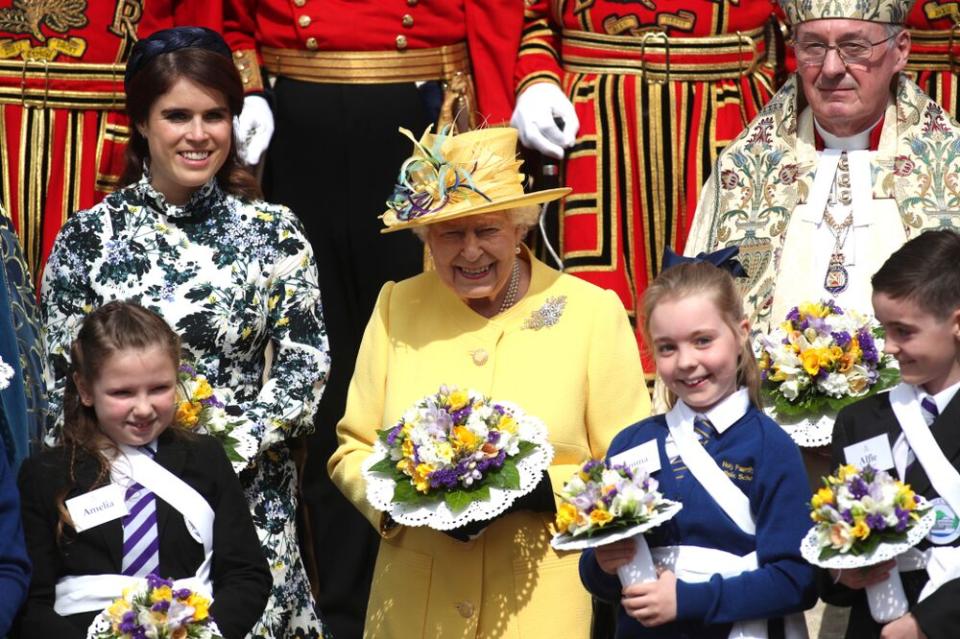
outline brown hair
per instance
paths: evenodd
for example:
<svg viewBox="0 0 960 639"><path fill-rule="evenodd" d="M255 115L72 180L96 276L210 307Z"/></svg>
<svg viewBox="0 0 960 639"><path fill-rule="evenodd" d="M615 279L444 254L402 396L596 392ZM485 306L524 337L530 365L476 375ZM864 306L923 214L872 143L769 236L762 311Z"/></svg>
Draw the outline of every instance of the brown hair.
<svg viewBox="0 0 960 639"><path fill-rule="evenodd" d="M873 276L871 282L874 293L882 293L894 299L911 301L925 311L941 319L945 319L960 307L960 234L948 230L926 231L907 242L891 255Z"/></svg>
<svg viewBox="0 0 960 639"><path fill-rule="evenodd" d="M196 47L189 47L158 55L150 61L130 79L127 87L126 110L131 122L131 134L126 150L126 165L120 184L125 185L133 184L142 178L144 161L149 159L149 150L147 141L137 127L147 122L152 105L163 95L169 92L178 79L185 78L200 86L219 92L225 99L231 116L237 116L243 108L244 92L241 79L231 60L219 53ZM236 141L231 129L231 148L226 160L216 176L219 185L226 192L245 199L260 199L262 195L259 185L251 173L240 163L236 151Z"/></svg>
<svg viewBox="0 0 960 639"><path fill-rule="evenodd" d="M739 325L746 319L741 296L730 273L707 262L678 264L663 271L645 290L642 300L643 335L646 348L653 349L650 331L650 318L657 305L665 301L683 298L698 294L708 294L724 322L739 339L740 333ZM737 384L747 388L752 404L758 408L762 407L760 392L760 375L749 337L743 340L737 366ZM665 387L667 405L671 407L677 402L675 395Z"/></svg>
<svg viewBox="0 0 960 639"><path fill-rule="evenodd" d="M64 503L67 494L77 485L75 466L78 453L82 452L94 458L98 465L98 474L91 488L106 484L109 477L110 463L103 450L117 450L116 444L100 431L94 408L84 405L81 400L75 375L88 389L97 378L105 362L117 352L132 349L141 350L159 346L168 354L175 368L180 365L180 338L160 316L132 302L112 301L92 312L84 319L77 337L71 345L71 364L64 393L64 421L61 442L68 454L68 483L57 496L57 507L60 517L57 529L57 538L61 536L65 525L74 526Z"/></svg>

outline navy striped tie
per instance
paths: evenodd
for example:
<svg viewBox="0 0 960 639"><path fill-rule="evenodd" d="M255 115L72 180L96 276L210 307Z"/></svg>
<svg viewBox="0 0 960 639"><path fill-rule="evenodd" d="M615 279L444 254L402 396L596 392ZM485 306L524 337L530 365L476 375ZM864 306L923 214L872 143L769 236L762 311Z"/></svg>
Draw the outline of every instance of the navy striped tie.
<svg viewBox="0 0 960 639"><path fill-rule="evenodd" d="M706 447L708 441L714 437L717 433L716 429L709 420L705 417L697 415L694 420L694 432L700 444ZM683 478L687 467L679 455L671 460L671 465L675 478L679 480Z"/></svg>
<svg viewBox="0 0 960 639"><path fill-rule="evenodd" d="M122 520L124 536L122 566L122 574L127 576L144 577L151 573L157 573L159 569L159 545L155 493L135 482L126 490L126 502L129 512ZM157 453L147 445L139 449L152 458Z"/></svg>

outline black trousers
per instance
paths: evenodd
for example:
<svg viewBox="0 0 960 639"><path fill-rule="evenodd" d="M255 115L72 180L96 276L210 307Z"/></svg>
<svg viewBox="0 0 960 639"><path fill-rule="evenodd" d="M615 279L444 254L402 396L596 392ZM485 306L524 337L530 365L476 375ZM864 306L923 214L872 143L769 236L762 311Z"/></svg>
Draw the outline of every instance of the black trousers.
<svg viewBox="0 0 960 639"><path fill-rule="evenodd" d="M337 444L335 426L344 413L347 392L362 335L383 282L400 280L422 271L422 243L407 231L382 236L380 219L403 161L412 153L412 143L397 132L400 125L411 130L417 138L432 119L415 84L363 85L339 85L308 83L279 77L274 89L275 132L267 158L264 186L269 200L289 206L301 219L317 258L325 324L331 348L332 368L316 420L316 434L308 439L308 457L303 478L303 498L310 516L319 583L318 606L335 639L360 638L379 540L378 534L331 482L325 466Z"/></svg>

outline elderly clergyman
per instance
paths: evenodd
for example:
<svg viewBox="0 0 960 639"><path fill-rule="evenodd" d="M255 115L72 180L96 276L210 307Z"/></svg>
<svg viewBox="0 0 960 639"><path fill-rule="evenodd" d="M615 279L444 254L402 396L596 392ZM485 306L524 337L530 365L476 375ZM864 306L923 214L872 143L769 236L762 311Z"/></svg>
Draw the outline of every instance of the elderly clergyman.
<svg viewBox="0 0 960 639"><path fill-rule="evenodd" d="M782 321L790 308L800 302L833 298L840 307L871 313L869 278L894 250L910 238L927 229L960 229L960 126L902 73L911 47L910 33L903 28L912 0L780 0L792 29L798 70L740 136L723 151L701 197L685 252L690 255L737 244L748 275L744 298L754 330L764 331Z"/></svg>

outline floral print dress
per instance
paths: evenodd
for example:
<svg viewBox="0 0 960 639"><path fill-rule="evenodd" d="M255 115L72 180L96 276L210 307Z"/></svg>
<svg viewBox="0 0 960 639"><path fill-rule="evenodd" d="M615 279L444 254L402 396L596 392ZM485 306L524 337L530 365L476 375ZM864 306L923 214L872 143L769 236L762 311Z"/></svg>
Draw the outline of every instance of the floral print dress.
<svg viewBox="0 0 960 639"><path fill-rule="evenodd" d="M285 207L257 201L246 201L224 193L213 179L196 192L186 206L169 205L145 177L138 183L113 193L97 205L70 218L60 231L44 274L42 292L45 344L48 356L47 379L53 415L60 414L71 344L86 313L109 301L119 299L133 300L163 316L182 337L184 354L214 387L229 388L243 410L233 433L248 443L249 458L235 464L275 582L266 610L250 636L279 639L324 636L299 551L295 520L297 478L287 439L309 434L330 365L314 256L297 218ZM264 382L268 346L273 347L268 381Z"/></svg>

